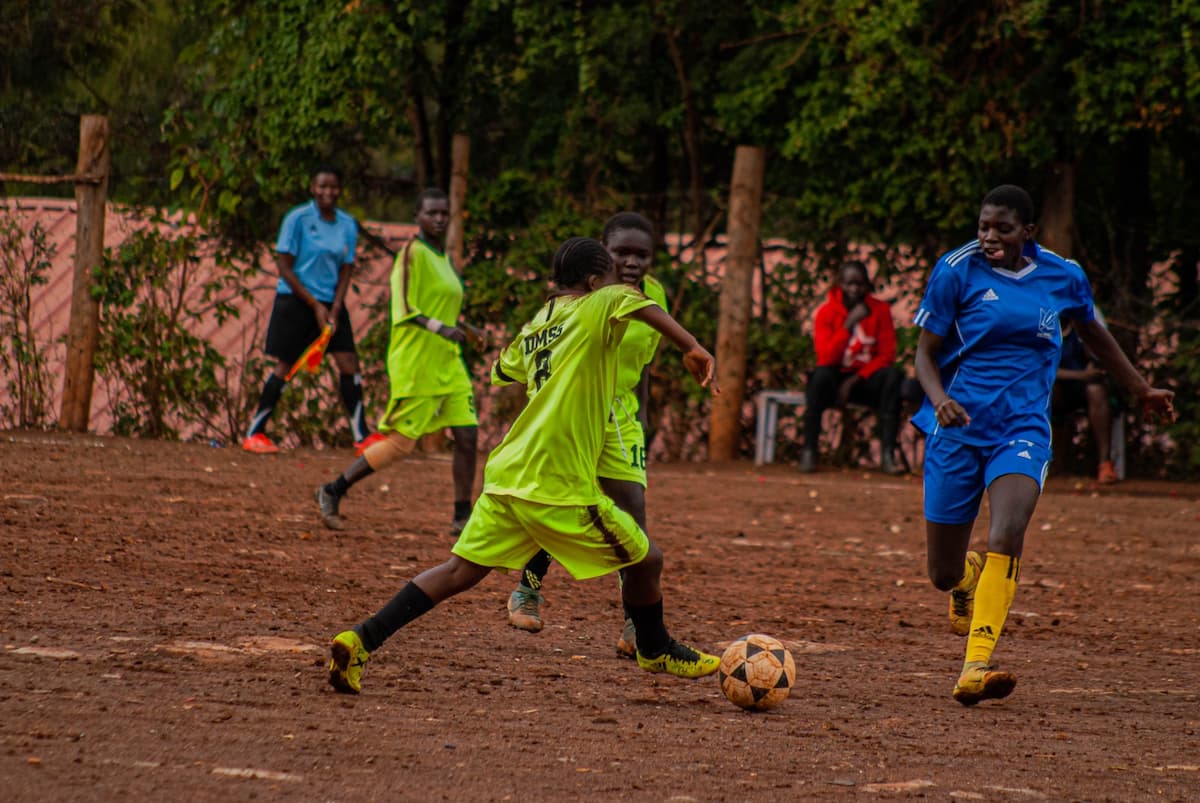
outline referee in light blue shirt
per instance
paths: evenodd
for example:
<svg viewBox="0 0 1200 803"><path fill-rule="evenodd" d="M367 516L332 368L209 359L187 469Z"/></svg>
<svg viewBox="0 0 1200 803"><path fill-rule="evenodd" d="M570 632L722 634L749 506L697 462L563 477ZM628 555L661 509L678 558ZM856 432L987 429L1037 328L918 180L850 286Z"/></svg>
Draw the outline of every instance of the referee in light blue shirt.
<svg viewBox="0 0 1200 803"><path fill-rule="evenodd" d="M1150 387L1095 316L1090 285L1080 266L1036 245L1033 203L1025 189L1004 184L990 191L981 203L976 239L942 256L935 265L913 323L921 327L914 367L927 397L912 422L927 434L924 486L929 577L938 589L949 592L951 629L968 637L964 665L952 696L965 706L1009 695L1017 683L1014 674L991 667L991 657L1016 591L1025 532L1038 500L1051 454L1049 403L1061 348L1060 316L1072 320L1083 342L1114 377L1151 412L1173 420L1172 392ZM984 490L989 494L990 517L986 558L967 549Z"/></svg>
<svg viewBox="0 0 1200 803"><path fill-rule="evenodd" d="M363 403L362 381L351 323L344 302L356 261L357 223L353 217L335 206L341 192L341 175L335 168L322 164L311 175L310 188L313 200L291 210L283 219L275 248L279 278L266 338L265 352L278 361L267 379L242 446L247 451L260 454L278 453L278 448L263 431L284 389L289 369L328 324L332 327L332 336L326 349L339 373L339 391L348 414L356 447L360 452L376 437L367 428Z"/></svg>

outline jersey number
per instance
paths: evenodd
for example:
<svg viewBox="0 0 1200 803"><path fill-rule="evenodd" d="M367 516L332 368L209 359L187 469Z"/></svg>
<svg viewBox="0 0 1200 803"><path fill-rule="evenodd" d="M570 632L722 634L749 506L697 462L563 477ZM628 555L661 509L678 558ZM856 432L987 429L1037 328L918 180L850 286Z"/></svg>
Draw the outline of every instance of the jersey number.
<svg viewBox="0 0 1200 803"><path fill-rule="evenodd" d="M634 468L646 469L647 461L647 453L644 447L634 444L631 448L632 457L630 466Z"/></svg>
<svg viewBox="0 0 1200 803"><path fill-rule="evenodd" d="M550 361L552 355L550 349L544 349L535 353L534 358L534 364L535 370L533 378L537 390L541 389L545 381L549 379L551 375L551 370Z"/></svg>

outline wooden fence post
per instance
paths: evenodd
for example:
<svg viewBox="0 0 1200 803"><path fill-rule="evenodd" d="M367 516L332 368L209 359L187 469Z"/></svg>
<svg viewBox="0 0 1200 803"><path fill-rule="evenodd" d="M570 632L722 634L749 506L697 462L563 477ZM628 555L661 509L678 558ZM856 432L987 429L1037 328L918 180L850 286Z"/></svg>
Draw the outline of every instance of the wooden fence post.
<svg viewBox="0 0 1200 803"><path fill-rule="evenodd" d="M77 182L75 191L77 211L76 246L70 316L67 333L65 375L59 428L83 433L88 429L94 377L94 359L98 341L99 303L91 297L92 272L100 263L104 246L105 209L111 160L109 122L107 116L83 115L80 121L80 145L76 175L98 179L97 183Z"/></svg>
<svg viewBox="0 0 1200 803"><path fill-rule="evenodd" d="M716 347L717 377L722 393L714 398L709 431L709 460L719 461L733 459L740 430L740 420L746 373L746 340L751 307L752 278L757 261L766 152L761 147L737 146L731 183L728 222L729 242L720 292L717 342Z"/></svg>
<svg viewBox="0 0 1200 803"><path fill-rule="evenodd" d="M465 224L464 215L469 169L470 137L465 134L455 134L452 141L451 174L449 185L449 205L450 217L446 237L446 252L450 257L452 265L461 273L463 268L464 230Z"/></svg>

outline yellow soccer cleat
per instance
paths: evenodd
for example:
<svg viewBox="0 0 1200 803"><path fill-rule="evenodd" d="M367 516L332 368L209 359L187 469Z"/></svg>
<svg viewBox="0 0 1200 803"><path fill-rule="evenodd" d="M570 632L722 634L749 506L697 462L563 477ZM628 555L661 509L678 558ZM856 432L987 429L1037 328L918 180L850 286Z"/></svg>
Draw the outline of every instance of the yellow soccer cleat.
<svg viewBox="0 0 1200 803"><path fill-rule="evenodd" d="M348 630L335 635L331 645L331 660L329 666L329 683L338 693L357 694L361 692L361 677L365 666L369 658L369 653L363 646L359 636L354 630Z"/></svg>
<svg viewBox="0 0 1200 803"><path fill-rule="evenodd" d="M973 568L974 576L966 590L953 589L950 593L949 616L952 631L957 635L964 636L968 635L973 614L973 606L976 588L983 568L983 559L976 551L968 551L966 558L966 563Z"/></svg>
<svg viewBox="0 0 1200 803"><path fill-rule="evenodd" d="M715 673L720 665L720 657L701 652L672 639L664 652L654 657L647 657L639 651L636 656L639 667L649 672L664 673L683 678L699 678Z"/></svg>
<svg viewBox="0 0 1200 803"><path fill-rule="evenodd" d="M1009 672L994 670L983 661L966 663L953 691L953 698L965 706L972 706L983 700L1006 698L1013 690L1017 682L1016 676Z"/></svg>

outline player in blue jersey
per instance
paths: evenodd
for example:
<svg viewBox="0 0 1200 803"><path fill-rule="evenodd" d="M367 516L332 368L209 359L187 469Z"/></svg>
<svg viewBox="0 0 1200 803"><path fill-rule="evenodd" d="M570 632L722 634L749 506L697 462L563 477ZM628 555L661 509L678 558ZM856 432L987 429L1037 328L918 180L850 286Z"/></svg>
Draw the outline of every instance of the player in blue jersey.
<svg viewBox="0 0 1200 803"><path fill-rule="evenodd" d="M913 323L921 327L914 367L927 397L912 422L927 435L924 481L929 578L938 589L951 592L950 616L954 632L968 636L964 666L952 694L963 706L1009 695L1017 682L1014 674L991 667L991 658L1016 591L1025 532L1038 501L1051 455L1049 402L1061 348L1060 316L1071 319L1082 340L1112 376L1151 413L1173 421L1172 391L1150 387L1095 316L1090 286L1081 266L1036 245L1033 201L1023 188L1004 184L986 194L979 213L977 239L943 255L935 265ZM989 496L990 516L986 560L968 547L984 489Z"/></svg>
<svg viewBox="0 0 1200 803"><path fill-rule="evenodd" d="M241 448L262 455L279 451L264 431L288 381L289 370L327 325L333 330L326 349L338 371L340 395L348 414L356 447L360 450L377 438L367 427L364 410L361 371L345 300L355 265L357 223L353 217L335 206L342 190L340 173L333 166L323 165L314 170L309 183L313 201L293 208L283 219L275 248L279 278L266 337L265 353L277 361L268 377Z"/></svg>

